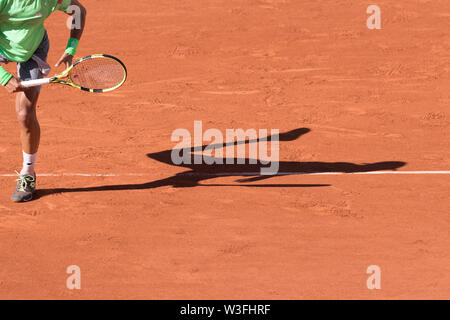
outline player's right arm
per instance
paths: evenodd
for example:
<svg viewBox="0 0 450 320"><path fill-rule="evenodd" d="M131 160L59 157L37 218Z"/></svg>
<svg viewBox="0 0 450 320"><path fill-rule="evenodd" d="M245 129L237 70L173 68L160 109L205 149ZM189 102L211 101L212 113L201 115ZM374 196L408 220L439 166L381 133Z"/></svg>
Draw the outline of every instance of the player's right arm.
<svg viewBox="0 0 450 320"><path fill-rule="evenodd" d="M21 80L15 77L12 77L5 86L5 89L10 93L15 93L20 92L25 90L25 89L21 84Z"/></svg>
<svg viewBox="0 0 450 320"><path fill-rule="evenodd" d="M0 84L4 86L6 90L10 93L16 93L22 91L24 91L25 88L20 84L20 80L14 77L10 74L2 67L0 65Z"/></svg>
<svg viewBox="0 0 450 320"><path fill-rule="evenodd" d="M24 90L25 88L21 86L20 81L20 80L14 77L10 74L1 66L0 67L0 84L5 87L6 90L10 93L14 93L19 92ZM6 4L6 0L0 0L0 13L1 13Z"/></svg>

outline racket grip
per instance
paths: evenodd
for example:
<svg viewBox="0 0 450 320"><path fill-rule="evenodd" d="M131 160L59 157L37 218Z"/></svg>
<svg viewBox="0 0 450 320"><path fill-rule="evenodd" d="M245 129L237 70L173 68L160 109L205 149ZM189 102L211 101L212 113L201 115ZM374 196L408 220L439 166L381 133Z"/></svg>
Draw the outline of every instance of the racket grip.
<svg viewBox="0 0 450 320"><path fill-rule="evenodd" d="M51 78L46 78L42 79L32 80L27 81L23 81L22 80L21 85L28 88L30 87L34 87L39 86L46 84L49 84L51 80Z"/></svg>

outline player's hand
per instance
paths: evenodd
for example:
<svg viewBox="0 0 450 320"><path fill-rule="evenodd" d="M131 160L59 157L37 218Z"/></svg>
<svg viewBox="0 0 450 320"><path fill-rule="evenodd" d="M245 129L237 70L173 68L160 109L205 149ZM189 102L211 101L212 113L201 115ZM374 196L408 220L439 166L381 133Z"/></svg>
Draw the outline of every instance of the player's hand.
<svg viewBox="0 0 450 320"><path fill-rule="evenodd" d="M5 89L10 93L15 93L25 91L23 90L27 89L20 84L21 83L20 79L14 77L13 76L5 86Z"/></svg>
<svg viewBox="0 0 450 320"><path fill-rule="evenodd" d="M67 53L64 53L56 64L55 67L57 67L62 64L64 63L66 69L70 67L72 65L73 61L73 56Z"/></svg>

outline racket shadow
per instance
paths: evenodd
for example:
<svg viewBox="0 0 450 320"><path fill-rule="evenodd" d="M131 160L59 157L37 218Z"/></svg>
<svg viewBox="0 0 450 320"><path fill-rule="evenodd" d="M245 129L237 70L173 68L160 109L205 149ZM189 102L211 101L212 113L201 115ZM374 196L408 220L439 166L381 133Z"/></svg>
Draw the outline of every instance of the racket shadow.
<svg viewBox="0 0 450 320"><path fill-rule="evenodd" d="M349 173L394 170L404 166L407 162L397 161L389 161L361 164L346 162L313 162L279 161L279 174L269 175L263 175L259 173L262 166L258 164L250 164L254 159L244 159L236 158L232 159L234 164L226 164L228 159L222 158L224 164L195 164L195 152L203 151L207 145L175 150L191 153L191 164L183 164L177 165L172 162L172 149L154 153L146 154L151 159L172 166L189 169L170 177L139 184L126 184L106 185L94 187L64 188L41 189L36 192L35 200L52 194L86 192L140 190L151 189L169 186L176 188L210 187L277 188L306 188L327 187L331 184L255 184L252 182L258 182L281 176L286 173L290 175L326 172L338 172ZM309 128L299 128L294 130L280 134L279 142L293 141L310 132ZM236 184L203 184L201 183L219 177L237 177ZM217 147L227 147L241 144L258 143L259 139L238 141L217 145Z"/></svg>

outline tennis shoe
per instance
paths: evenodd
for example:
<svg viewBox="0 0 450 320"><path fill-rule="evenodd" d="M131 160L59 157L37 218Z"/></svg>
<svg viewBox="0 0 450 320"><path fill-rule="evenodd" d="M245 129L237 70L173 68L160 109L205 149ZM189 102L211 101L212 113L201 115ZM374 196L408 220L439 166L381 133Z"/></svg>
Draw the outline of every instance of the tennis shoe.
<svg viewBox="0 0 450 320"><path fill-rule="evenodd" d="M16 189L14 191L11 199L15 202L27 202L32 200L34 195L36 191L36 177L28 174L22 175L18 174L17 185Z"/></svg>

